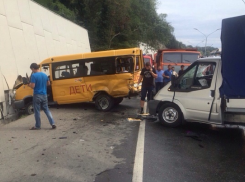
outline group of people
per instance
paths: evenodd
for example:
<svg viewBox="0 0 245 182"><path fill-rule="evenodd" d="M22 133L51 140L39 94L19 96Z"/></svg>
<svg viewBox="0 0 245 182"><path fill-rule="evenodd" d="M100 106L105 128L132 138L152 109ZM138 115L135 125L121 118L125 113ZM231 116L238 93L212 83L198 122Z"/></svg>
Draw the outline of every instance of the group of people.
<svg viewBox="0 0 245 182"><path fill-rule="evenodd" d="M162 70L161 66L158 66L156 71L154 68L152 68L149 62L148 61L145 65L145 68L143 68L140 74L139 81L138 79L138 84L142 81L141 96L141 100L140 104L141 108L141 113L143 113L143 109L146 95L148 102L151 98L153 89L154 89L154 79L155 81L155 85L156 93L162 88L166 85L171 81L171 76L174 75L177 77L183 74L184 70L184 65L181 65L181 69L178 74L176 71L175 71L173 66L169 65L167 70Z"/></svg>
<svg viewBox="0 0 245 182"><path fill-rule="evenodd" d="M181 65L181 68L178 73L175 71L175 67L170 65L168 65L168 69L164 71L164 70L161 69L161 65L160 67L159 65L156 71L157 77L155 79L155 84L156 92L157 92L171 81L171 75L175 75L173 76L177 77L183 74L184 70L184 65Z"/></svg>

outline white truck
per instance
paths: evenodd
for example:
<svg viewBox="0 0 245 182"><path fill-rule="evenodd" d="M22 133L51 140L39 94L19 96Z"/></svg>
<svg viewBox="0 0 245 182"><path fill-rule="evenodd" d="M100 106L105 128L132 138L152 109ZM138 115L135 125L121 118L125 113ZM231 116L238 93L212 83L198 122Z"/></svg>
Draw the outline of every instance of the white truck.
<svg viewBox="0 0 245 182"><path fill-rule="evenodd" d="M161 123L167 126L174 127L181 125L184 121L191 122L198 122L212 124L222 126L230 126L241 127L245 126L245 16L241 16L239 17L230 18L222 20L222 32L221 36L222 46L222 53L220 58L207 58L199 59L188 67L180 77L176 78L172 76L171 82L161 89L156 95L153 100L148 102L149 112L151 116L158 116Z"/></svg>

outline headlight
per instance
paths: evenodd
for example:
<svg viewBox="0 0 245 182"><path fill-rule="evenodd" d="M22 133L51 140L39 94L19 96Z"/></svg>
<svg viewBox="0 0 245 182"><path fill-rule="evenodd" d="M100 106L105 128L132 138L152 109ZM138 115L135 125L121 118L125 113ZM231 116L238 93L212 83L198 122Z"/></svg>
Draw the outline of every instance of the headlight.
<svg viewBox="0 0 245 182"><path fill-rule="evenodd" d="M139 84L135 83L134 86L135 87L141 86L143 84L141 83Z"/></svg>

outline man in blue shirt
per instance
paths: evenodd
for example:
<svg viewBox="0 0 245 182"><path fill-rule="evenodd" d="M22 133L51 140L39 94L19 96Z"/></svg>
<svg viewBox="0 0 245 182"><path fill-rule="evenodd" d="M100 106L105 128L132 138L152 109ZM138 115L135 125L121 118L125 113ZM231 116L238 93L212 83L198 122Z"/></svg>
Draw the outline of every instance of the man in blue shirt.
<svg viewBox="0 0 245 182"><path fill-rule="evenodd" d="M163 78L163 82L164 86L168 84L171 80L172 70L171 69L171 65L168 65L168 69L164 71L163 75L161 75L165 78Z"/></svg>
<svg viewBox="0 0 245 182"><path fill-rule="evenodd" d="M46 74L39 71L39 67L36 63L32 63L29 68L33 71L32 72L31 78L29 86L34 90L33 95L33 105L36 123L34 127L31 128L31 130L36 130L41 129L40 109L42 108L46 115L52 127L52 129L55 129L56 127L51 112L50 112L48 107L47 92L47 85L50 85L50 82Z"/></svg>
<svg viewBox="0 0 245 182"><path fill-rule="evenodd" d="M162 76L164 72L161 68L161 66L159 65L156 71L157 77L158 78L155 78L156 92L157 93L163 86L163 76Z"/></svg>

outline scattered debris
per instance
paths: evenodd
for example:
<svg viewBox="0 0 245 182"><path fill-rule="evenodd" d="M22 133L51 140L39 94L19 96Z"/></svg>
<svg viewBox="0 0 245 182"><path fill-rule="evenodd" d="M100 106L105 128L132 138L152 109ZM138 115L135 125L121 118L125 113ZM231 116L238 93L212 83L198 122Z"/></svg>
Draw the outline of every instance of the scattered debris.
<svg viewBox="0 0 245 182"><path fill-rule="evenodd" d="M43 151L46 151L46 149L43 149Z"/></svg>
<svg viewBox="0 0 245 182"><path fill-rule="evenodd" d="M59 139L67 139L67 137L59 137Z"/></svg>
<svg viewBox="0 0 245 182"><path fill-rule="evenodd" d="M39 160L36 161L39 162Z"/></svg>
<svg viewBox="0 0 245 182"><path fill-rule="evenodd" d="M103 120L100 121L103 122Z"/></svg>
<svg viewBox="0 0 245 182"><path fill-rule="evenodd" d="M44 153L41 154L44 155Z"/></svg>
<svg viewBox="0 0 245 182"><path fill-rule="evenodd" d="M204 146L200 144L198 146L202 148L204 148Z"/></svg>
<svg viewBox="0 0 245 182"><path fill-rule="evenodd" d="M113 145L112 147L111 145L110 149L114 149Z"/></svg>
<svg viewBox="0 0 245 182"><path fill-rule="evenodd" d="M80 142L84 142L86 140L80 139Z"/></svg>
<svg viewBox="0 0 245 182"><path fill-rule="evenodd" d="M190 138L194 139L198 141L203 141L200 139L200 135L196 133L191 131L187 131L186 136L187 137L192 137Z"/></svg>
<svg viewBox="0 0 245 182"><path fill-rule="evenodd" d="M75 120L77 120L77 118L72 119Z"/></svg>
<svg viewBox="0 0 245 182"><path fill-rule="evenodd" d="M31 176L36 176L36 174L31 174Z"/></svg>
<svg viewBox="0 0 245 182"><path fill-rule="evenodd" d="M53 138L51 139L55 139L57 138Z"/></svg>
<svg viewBox="0 0 245 182"><path fill-rule="evenodd" d="M72 132L75 134L77 134L77 132Z"/></svg>
<svg viewBox="0 0 245 182"><path fill-rule="evenodd" d="M14 148L14 150L18 150L18 148Z"/></svg>
<svg viewBox="0 0 245 182"><path fill-rule="evenodd" d="M14 139L18 137L12 137Z"/></svg>
<svg viewBox="0 0 245 182"><path fill-rule="evenodd" d="M129 122L142 121L141 119L133 118L127 118L128 123Z"/></svg>
<svg viewBox="0 0 245 182"><path fill-rule="evenodd" d="M80 157L80 155L77 156Z"/></svg>

